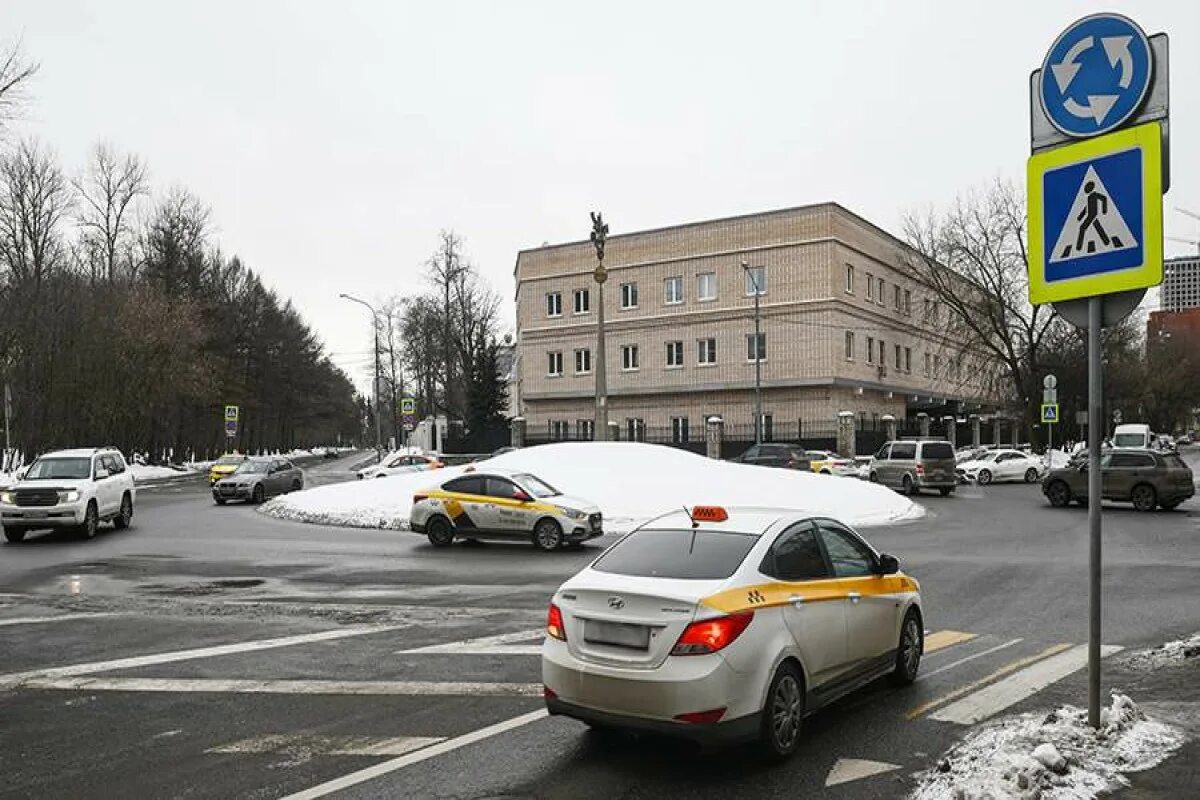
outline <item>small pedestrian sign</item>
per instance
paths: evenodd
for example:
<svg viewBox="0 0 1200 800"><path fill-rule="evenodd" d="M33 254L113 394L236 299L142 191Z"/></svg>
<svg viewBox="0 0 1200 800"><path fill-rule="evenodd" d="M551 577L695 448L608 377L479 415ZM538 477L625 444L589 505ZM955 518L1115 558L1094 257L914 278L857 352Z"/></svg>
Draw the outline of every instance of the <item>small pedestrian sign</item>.
<svg viewBox="0 0 1200 800"><path fill-rule="evenodd" d="M224 418L226 422L232 422L236 423L239 419L239 406L235 405L226 405L224 408Z"/></svg>
<svg viewBox="0 0 1200 800"><path fill-rule="evenodd" d="M230 420L225 422L225 433L228 438L234 438L237 434L238 424L236 420Z"/></svg>
<svg viewBox="0 0 1200 800"><path fill-rule="evenodd" d="M1059 407L1057 403L1052 404L1043 404L1041 407L1041 420L1043 423L1052 424L1059 422Z"/></svg>
<svg viewBox="0 0 1200 800"><path fill-rule="evenodd" d="M1162 283L1161 124L1154 122L1034 154L1028 161L1029 241L1029 301L1040 304L1145 288Z"/></svg>
<svg viewBox="0 0 1200 800"><path fill-rule="evenodd" d="M415 414L415 399L411 397L405 397L401 399L401 413L405 415Z"/></svg>

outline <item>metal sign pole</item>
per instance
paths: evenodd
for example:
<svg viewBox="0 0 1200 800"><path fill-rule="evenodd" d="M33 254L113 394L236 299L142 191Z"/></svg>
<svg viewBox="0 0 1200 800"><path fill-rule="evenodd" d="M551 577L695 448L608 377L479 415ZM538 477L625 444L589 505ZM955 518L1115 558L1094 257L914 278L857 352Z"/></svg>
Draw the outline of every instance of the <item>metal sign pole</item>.
<svg viewBox="0 0 1200 800"><path fill-rule="evenodd" d="M1088 384L1089 388L1088 461L1089 470L1088 477L1089 564L1088 719L1093 728L1100 727L1100 702L1101 578L1101 531L1102 527L1101 510L1102 481L1101 466L1101 445L1103 428L1103 395L1101 339L1103 298L1094 296L1088 299Z"/></svg>

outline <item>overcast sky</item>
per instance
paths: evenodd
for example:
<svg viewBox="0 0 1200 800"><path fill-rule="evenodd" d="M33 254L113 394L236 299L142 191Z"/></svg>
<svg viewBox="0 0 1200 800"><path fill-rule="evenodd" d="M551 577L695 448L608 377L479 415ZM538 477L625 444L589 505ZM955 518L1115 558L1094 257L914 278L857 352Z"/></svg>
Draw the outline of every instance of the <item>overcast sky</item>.
<svg viewBox="0 0 1200 800"><path fill-rule="evenodd" d="M614 233L830 200L837 201L897 234L904 211L948 204L958 192L1001 176L1022 181L1028 150L1028 77L1063 26L1099 9L1124 12L1150 32L1171 34L1172 188L1166 199L1166 234L1200 239L1200 222L1174 212L1175 205L1200 212L1200 3L1180 1L1103 3L1054 0L991 2L568 2L332 2L4 0L2 36L22 37L26 54L42 64L20 132L46 140L73 172L101 138L144 157L157 190L185 185L211 207L220 243L293 300L360 386L369 362L369 318L362 308L336 298L343 290L370 299L418 292L440 228L453 228L465 237L470 256L500 293L512 320L513 268L518 249L587 237L590 209L601 208ZM1169 254L1191 250L1168 241Z"/></svg>

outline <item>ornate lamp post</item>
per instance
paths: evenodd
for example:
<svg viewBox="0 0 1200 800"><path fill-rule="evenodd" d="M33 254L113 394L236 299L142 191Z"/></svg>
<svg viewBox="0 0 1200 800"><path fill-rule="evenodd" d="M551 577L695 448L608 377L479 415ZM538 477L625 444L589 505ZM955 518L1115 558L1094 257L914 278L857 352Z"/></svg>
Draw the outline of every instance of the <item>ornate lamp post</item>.
<svg viewBox="0 0 1200 800"><path fill-rule="evenodd" d="M597 287L597 309L598 313L597 340L597 348L595 368L595 413L593 437L595 441L605 441L608 437L608 421L606 375L604 290L607 274L603 262L605 245L609 228L603 221L601 212L590 212L593 225L590 237L596 251L598 262L593 274Z"/></svg>

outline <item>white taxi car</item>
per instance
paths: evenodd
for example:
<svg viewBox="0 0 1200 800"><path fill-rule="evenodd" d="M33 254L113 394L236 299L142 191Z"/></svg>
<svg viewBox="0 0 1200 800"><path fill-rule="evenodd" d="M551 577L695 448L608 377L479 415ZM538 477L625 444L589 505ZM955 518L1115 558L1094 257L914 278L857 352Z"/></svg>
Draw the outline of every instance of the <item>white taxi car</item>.
<svg viewBox="0 0 1200 800"><path fill-rule="evenodd" d="M1013 449L996 449L986 451L973 459L957 464L956 471L961 481L975 482L981 485L987 485L997 481L1022 480L1027 483L1032 483L1038 480L1045 470L1045 463L1040 456Z"/></svg>
<svg viewBox="0 0 1200 800"><path fill-rule="evenodd" d="M835 521L786 510L699 507L662 516L631 532L557 590L549 608L542 663L545 702L550 713L574 717L594 727L641 729L711 742L759 740L768 756L783 759L795 751L803 718L818 708L889 672L900 685L915 679L925 644L918 581L900 572L897 558L879 554L849 527Z"/></svg>
<svg viewBox="0 0 1200 800"><path fill-rule="evenodd" d="M497 469L478 471L471 465L466 473L443 482L437 487L421 491L414 496L408 525L414 532L424 534L435 547L449 546L456 539L528 539L540 549L550 551L603 535L602 516L599 508L588 501L567 496L537 477L527 473Z"/></svg>

